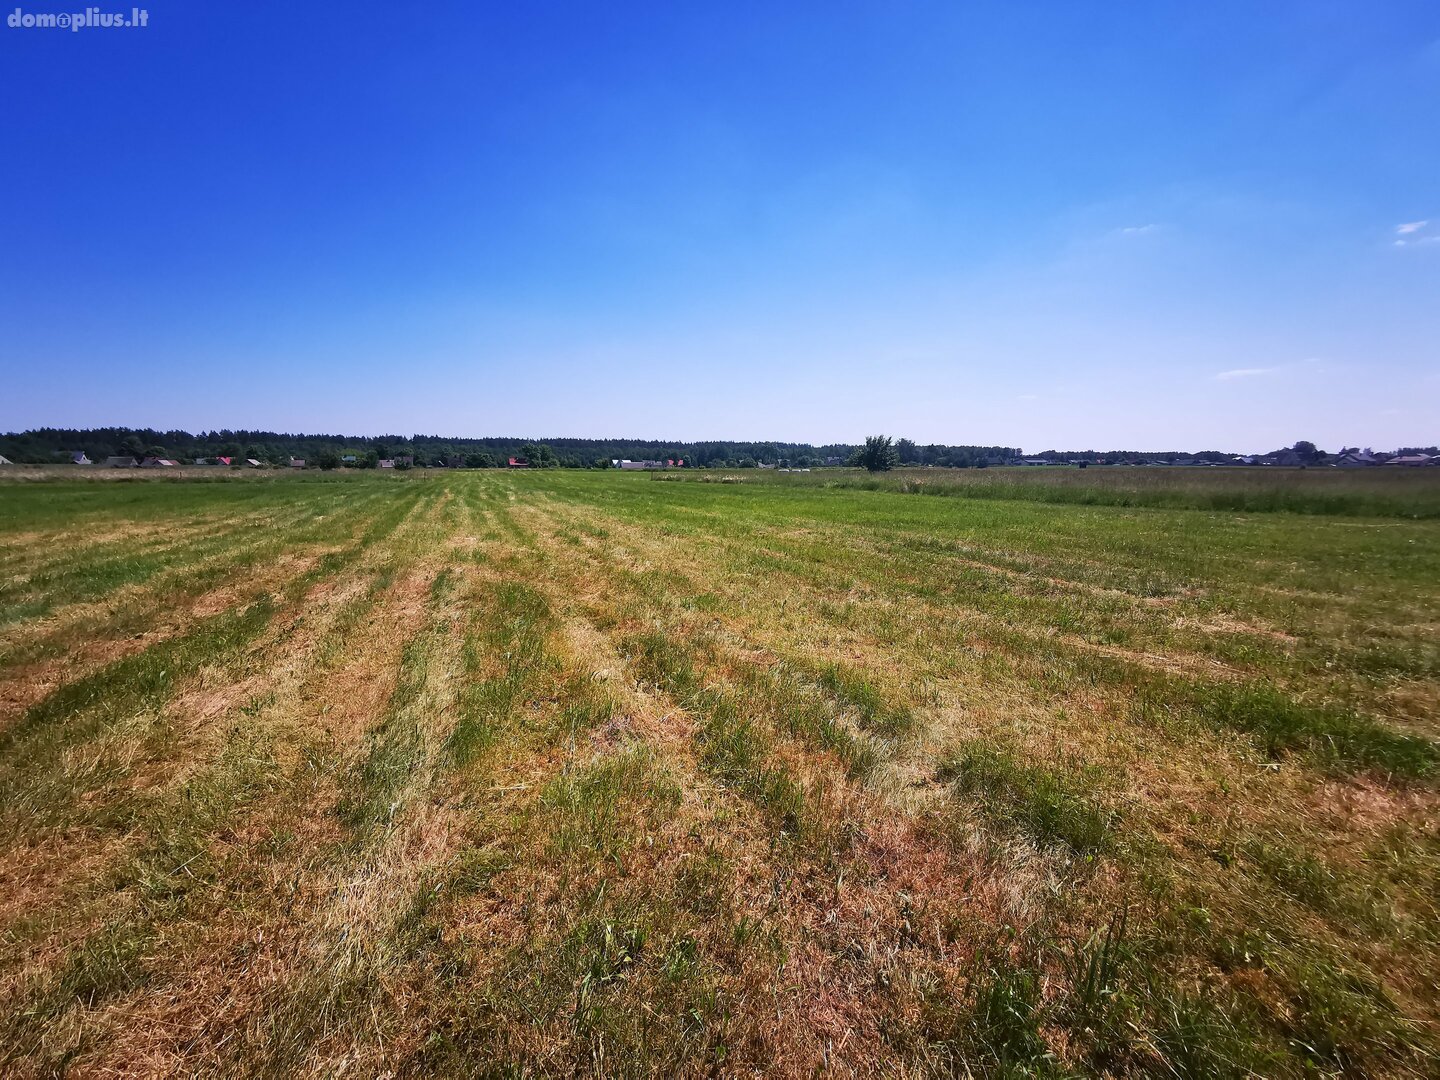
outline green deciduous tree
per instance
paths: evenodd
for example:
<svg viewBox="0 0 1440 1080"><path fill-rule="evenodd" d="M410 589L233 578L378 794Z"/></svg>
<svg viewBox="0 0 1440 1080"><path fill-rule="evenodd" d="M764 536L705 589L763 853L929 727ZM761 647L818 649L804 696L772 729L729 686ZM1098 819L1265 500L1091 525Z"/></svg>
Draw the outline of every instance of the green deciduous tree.
<svg viewBox="0 0 1440 1080"><path fill-rule="evenodd" d="M898 461L898 455L889 436L875 435L866 437L865 445L857 451L854 457L854 463L872 472L887 471L895 467Z"/></svg>
<svg viewBox="0 0 1440 1080"><path fill-rule="evenodd" d="M532 468L547 468L558 467L559 462L553 450L547 444L524 444L521 448L521 455Z"/></svg>

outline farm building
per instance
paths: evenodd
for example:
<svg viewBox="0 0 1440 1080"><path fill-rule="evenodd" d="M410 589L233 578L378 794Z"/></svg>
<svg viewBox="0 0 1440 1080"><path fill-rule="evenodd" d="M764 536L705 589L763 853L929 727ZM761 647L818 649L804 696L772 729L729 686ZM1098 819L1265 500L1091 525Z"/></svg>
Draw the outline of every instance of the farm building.
<svg viewBox="0 0 1440 1080"><path fill-rule="evenodd" d="M71 463L77 465L90 465L94 462L82 451L68 453L68 457Z"/></svg>
<svg viewBox="0 0 1440 1080"><path fill-rule="evenodd" d="M623 470L653 470L666 468L665 463L657 460L632 461L628 460L620 460L617 467Z"/></svg>
<svg viewBox="0 0 1440 1080"><path fill-rule="evenodd" d="M138 463L134 457L121 455L108 457L104 463L106 467L115 468L135 468Z"/></svg>
<svg viewBox="0 0 1440 1080"><path fill-rule="evenodd" d="M1409 467L1426 466L1433 466L1440 462L1435 456L1424 454L1410 454L1390 458L1385 464L1389 466L1405 466Z"/></svg>
<svg viewBox="0 0 1440 1080"><path fill-rule="evenodd" d="M0 454L0 466L12 465L14 463L7 458Z"/></svg>
<svg viewBox="0 0 1440 1080"><path fill-rule="evenodd" d="M175 460L157 457L146 457L139 465L143 468L171 468L178 467L179 462Z"/></svg>
<svg viewBox="0 0 1440 1080"><path fill-rule="evenodd" d="M377 460L377 468L384 469L394 469L396 464L394 459L382 459Z"/></svg>
<svg viewBox="0 0 1440 1080"><path fill-rule="evenodd" d="M288 462L289 468L297 468L301 469L305 468L306 463L304 459L292 458Z"/></svg>
<svg viewBox="0 0 1440 1080"><path fill-rule="evenodd" d="M529 468L528 460L518 457L510 457L507 463L507 467L512 468Z"/></svg>
<svg viewBox="0 0 1440 1080"><path fill-rule="evenodd" d="M253 459L246 459L246 465L251 468L258 469L263 467L262 463L259 460L251 458Z"/></svg>

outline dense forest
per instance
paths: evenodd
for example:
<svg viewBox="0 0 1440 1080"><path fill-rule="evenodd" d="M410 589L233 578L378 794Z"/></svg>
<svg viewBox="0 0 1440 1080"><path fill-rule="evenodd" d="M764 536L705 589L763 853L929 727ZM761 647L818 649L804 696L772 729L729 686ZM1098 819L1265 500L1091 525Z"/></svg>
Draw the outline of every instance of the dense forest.
<svg viewBox="0 0 1440 1080"><path fill-rule="evenodd" d="M511 456L531 457L536 463L576 468L608 467L613 459L684 461L686 466L740 468L767 465L813 467L847 462L858 447L852 444L811 445L807 443L722 441L685 442L630 439L517 438L497 437L474 438L388 435L369 437L238 430L190 431L119 428L84 429L43 428L0 435L0 455L18 463L43 464L65 460L78 451L99 463L109 456L164 457L185 463L221 456L280 464L297 457L313 464L337 463L352 455L361 467L383 458L412 458L415 466L442 464L487 467L505 464ZM921 447L901 439L908 462L965 467L1007 463L1019 455L1018 448L930 445Z"/></svg>

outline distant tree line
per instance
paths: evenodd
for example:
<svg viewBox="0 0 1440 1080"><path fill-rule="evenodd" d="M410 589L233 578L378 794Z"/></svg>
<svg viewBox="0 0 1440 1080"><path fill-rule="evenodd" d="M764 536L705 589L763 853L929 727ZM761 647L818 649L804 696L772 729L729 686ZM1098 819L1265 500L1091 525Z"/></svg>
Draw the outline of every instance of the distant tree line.
<svg viewBox="0 0 1440 1080"><path fill-rule="evenodd" d="M47 464L80 450L97 463L110 456L165 457L188 463L197 458L225 457L281 465L296 457L321 467L373 467L381 459L413 458L414 467L442 464L478 468L505 466L511 457L526 459L532 467L608 468L613 460L683 460L686 466L743 469L763 465L803 468L849 463L860 445L730 441L676 442L630 439L459 438L413 434L369 437L224 429L198 432L115 427L87 429L39 428L0 436L0 455L19 463ZM1005 464L1019 455L1018 448L929 445L922 447L902 438L894 444L900 464L970 466Z"/></svg>
<svg viewBox="0 0 1440 1080"><path fill-rule="evenodd" d="M808 468L836 465L924 466L974 468L1013 464L1023 457L1019 447L919 444L907 438L884 439L884 448L867 444L722 441L685 442L627 439L458 438L416 434L369 437L224 429L198 432L115 427L86 429L41 428L0 435L0 455L19 463L46 464L64 460L79 451L98 463L111 456L163 457L189 463L198 458L227 457L281 466L296 457L318 467L373 467L382 459L413 459L413 466L456 465L471 468L504 467L512 457L524 459L533 467L608 468L614 459L683 461L687 467L739 469L769 466ZM1248 459L1224 451L1045 451L1033 457L1052 463L1133 464L1174 463L1234 464ZM1311 442L1303 440L1263 457L1291 454L1301 462L1319 462L1328 456ZM1436 454L1436 447L1397 448L1399 454Z"/></svg>
<svg viewBox="0 0 1440 1080"><path fill-rule="evenodd" d="M1320 464L1332 455L1309 440L1300 440L1289 446L1281 447L1264 454L1244 455L1216 450L1207 450L1198 452L1178 451L1068 451L1046 450L1034 457L1054 463L1088 463L1114 465L1194 463L1220 465L1245 463L1254 460L1282 458L1304 464ZM1402 447L1390 452L1397 455L1440 453L1433 447ZM1338 453L1353 452L1359 448L1341 447Z"/></svg>

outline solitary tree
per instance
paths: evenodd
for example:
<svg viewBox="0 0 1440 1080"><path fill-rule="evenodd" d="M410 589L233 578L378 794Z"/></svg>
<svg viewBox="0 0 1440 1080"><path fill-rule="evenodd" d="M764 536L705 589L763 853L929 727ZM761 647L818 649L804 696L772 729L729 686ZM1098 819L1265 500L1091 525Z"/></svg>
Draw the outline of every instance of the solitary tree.
<svg viewBox="0 0 1440 1080"><path fill-rule="evenodd" d="M897 464L898 456L890 438L882 435L867 436L864 447L857 451L854 462L872 472L888 471Z"/></svg>
<svg viewBox="0 0 1440 1080"><path fill-rule="evenodd" d="M531 468L551 468L558 467L559 461L552 448L545 444L527 444L521 446L521 455Z"/></svg>

